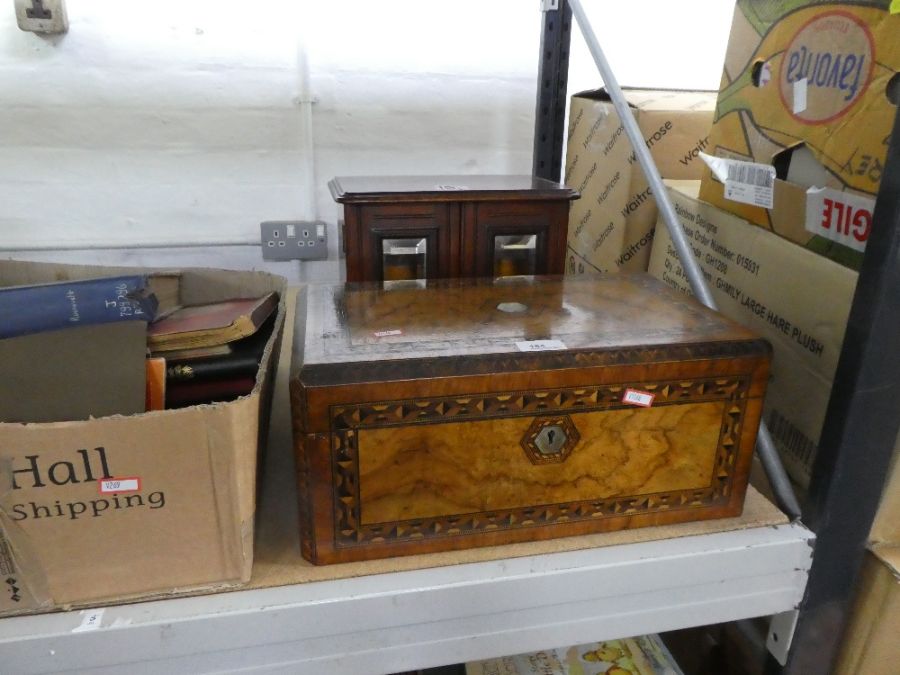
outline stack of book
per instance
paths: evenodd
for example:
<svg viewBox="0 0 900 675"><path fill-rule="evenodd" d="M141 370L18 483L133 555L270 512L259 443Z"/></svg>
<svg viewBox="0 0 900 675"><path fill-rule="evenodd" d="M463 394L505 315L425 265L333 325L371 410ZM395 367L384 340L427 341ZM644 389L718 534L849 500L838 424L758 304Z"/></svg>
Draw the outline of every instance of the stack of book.
<svg viewBox="0 0 900 675"><path fill-rule="evenodd" d="M169 407L224 400L249 393L255 384L256 370L273 323L278 300L274 293L261 298L239 299L198 307L180 306L180 273L167 272L70 280L53 283L0 287L0 422L47 422L80 420L116 414L126 415ZM188 379L192 389L181 389Z"/></svg>
<svg viewBox="0 0 900 675"><path fill-rule="evenodd" d="M156 377L152 383L164 385L164 392L154 396L155 400L164 400L167 409L216 401L227 401L249 393L254 387L259 364L274 323L278 299L277 294L271 293L261 298L234 300L214 304L182 308L149 326L148 342L151 352L150 362L157 373L164 372L164 378Z"/></svg>

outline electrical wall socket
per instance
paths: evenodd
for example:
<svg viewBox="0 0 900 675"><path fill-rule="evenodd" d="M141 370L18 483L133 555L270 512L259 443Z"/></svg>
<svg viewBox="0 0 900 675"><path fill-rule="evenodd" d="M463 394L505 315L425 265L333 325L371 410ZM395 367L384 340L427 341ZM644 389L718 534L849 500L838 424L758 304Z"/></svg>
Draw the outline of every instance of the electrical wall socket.
<svg viewBox="0 0 900 675"><path fill-rule="evenodd" d="M68 32L68 20L64 0L14 0L15 10L19 28L24 31L45 34L56 34Z"/></svg>
<svg viewBox="0 0 900 675"><path fill-rule="evenodd" d="M327 245L327 227L324 221L267 221L260 224L261 232L262 254L263 259L280 261L291 260L316 260L327 259L328 254Z"/></svg>

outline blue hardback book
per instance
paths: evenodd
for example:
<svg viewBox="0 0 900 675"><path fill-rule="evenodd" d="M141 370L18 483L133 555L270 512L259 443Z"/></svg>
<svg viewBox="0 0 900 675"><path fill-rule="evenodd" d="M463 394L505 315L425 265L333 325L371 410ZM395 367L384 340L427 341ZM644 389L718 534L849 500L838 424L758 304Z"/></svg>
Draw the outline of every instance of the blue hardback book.
<svg viewBox="0 0 900 675"><path fill-rule="evenodd" d="M0 339L64 328L121 321L138 321L151 322L156 316L159 303L151 287L151 275L133 275L75 280L27 286L0 287Z"/></svg>

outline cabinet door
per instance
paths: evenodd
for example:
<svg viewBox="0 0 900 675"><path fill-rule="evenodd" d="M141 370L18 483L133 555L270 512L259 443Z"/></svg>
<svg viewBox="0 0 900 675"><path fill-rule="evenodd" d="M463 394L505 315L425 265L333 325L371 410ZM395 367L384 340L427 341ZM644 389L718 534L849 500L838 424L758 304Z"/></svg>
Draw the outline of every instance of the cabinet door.
<svg viewBox="0 0 900 675"><path fill-rule="evenodd" d="M564 268L565 248L569 205L568 201L555 200L551 201L507 201L472 203L465 205L463 247L463 275L492 277L520 274L563 274Z"/></svg>
<svg viewBox="0 0 900 675"><path fill-rule="evenodd" d="M440 278L459 275L459 207L454 203L409 203L353 206L346 209L348 241L347 246L347 281L375 281L417 278Z"/></svg>

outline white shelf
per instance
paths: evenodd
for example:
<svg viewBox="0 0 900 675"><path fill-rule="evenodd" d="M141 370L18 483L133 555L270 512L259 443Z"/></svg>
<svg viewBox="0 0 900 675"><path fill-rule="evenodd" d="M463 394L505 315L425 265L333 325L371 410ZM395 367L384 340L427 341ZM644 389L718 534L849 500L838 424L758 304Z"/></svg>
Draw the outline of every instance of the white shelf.
<svg viewBox="0 0 900 675"><path fill-rule="evenodd" d="M80 611L0 619L0 675L55 672L87 674L278 673L313 675L374 675L561 646L779 613L795 608L803 594L811 561L813 534L800 524L790 524L756 492L749 495L743 518L636 530L466 553L440 554L423 562L408 559L315 569L300 559L297 537L296 486L290 435L286 372L292 331L289 325L284 337L259 508L256 564L250 590L106 607L98 629L73 633L85 617Z"/></svg>
<svg viewBox="0 0 900 675"><path fill-rule="evenodd" d="M194 673L245 672L374 675L559 646L773 614L793 609L802 597L810 564L812 534L797 523L566 552L112 607L105 609L99 630L73 633L84 617L77 612L0 619L0 661L3 672L24 674L50 672L106 673Z"/></svg>

